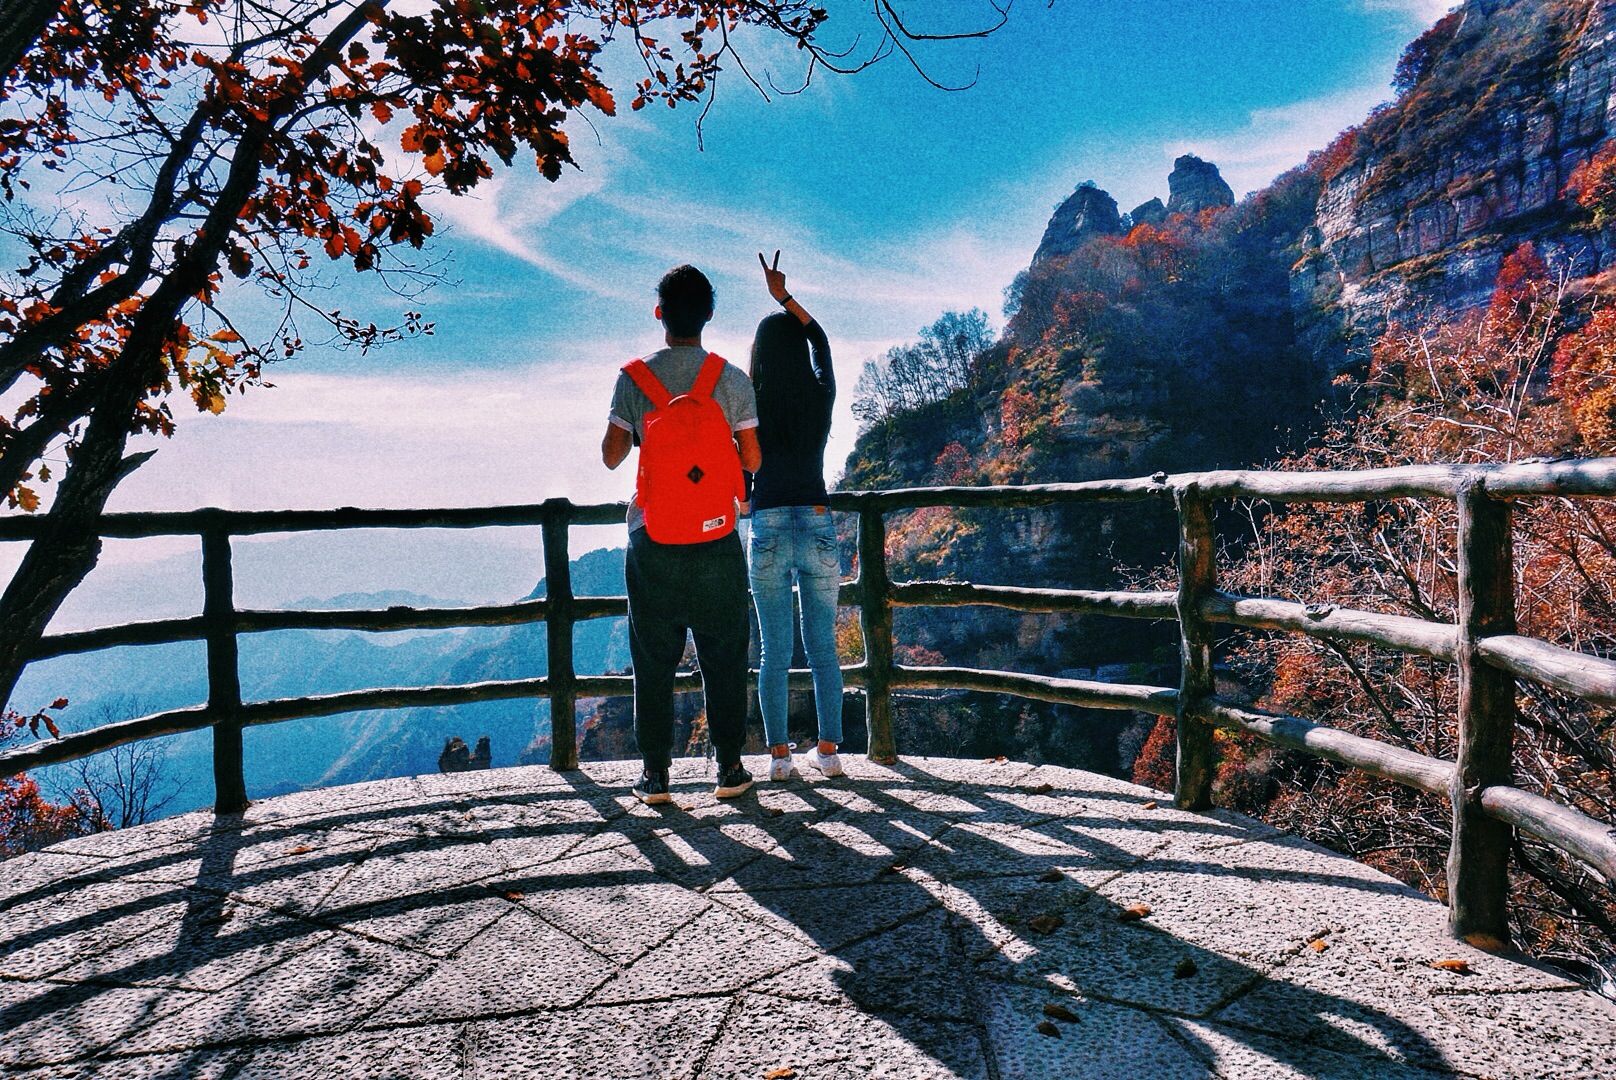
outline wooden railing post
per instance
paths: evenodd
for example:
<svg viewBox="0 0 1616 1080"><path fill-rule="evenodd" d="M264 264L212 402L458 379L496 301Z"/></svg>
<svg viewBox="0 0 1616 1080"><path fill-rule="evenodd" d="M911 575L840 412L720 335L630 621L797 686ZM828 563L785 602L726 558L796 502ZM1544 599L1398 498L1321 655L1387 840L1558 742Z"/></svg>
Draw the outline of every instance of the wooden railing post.
<svg viewBox="0 0 1616 1080"><path fill-rule="evenodd" d="M1204 719L1203 706L1214 694L1212 659L1213 630L1202 614L1202 604L1216 589L1213 519L1210 501L1193 482L1177 491L1176 499L1180 530L1178 561L1180 578L1177 599L1177 615L1181 636L1181 678L1176 723L1177 756L1174 804L1182 809L1199 810L1210 808L1214 763L1213 727Z"/></svg>
<svg viewBox="0 0 1616 1080"><path fill-rule="evenodd" d="M208 705L212 717L215 811L217 815L241 814L250 805L246 796L243 760L243 737L240 713L241 703L230 534L222 511L211 511L209 524L202 532L204 602L203 617L207 655Z"/></svg>
<svg viewBox="0 0 1616 1080"><path fill-rule="evenodd" d="M567 499L552 499L545 502L542 526L547 600L546 633L552 740L551 768L557 771L577 769L576 706L576 678L573 648L574 610L568 544L573 505Z"/></svg>
<svg viewBox="0 0 1616 1080"><path fill-rule="evenodd" d="M866 505L859 510L859 573L861 625L865 654L866 680L865 688L869 759L882 764L893 764L897 759L891 712L891 684L893 661L893 623L886 560L884 515L878 507Z"/></svg>
<svg viewBox="0 0 1616 1080"><path fill-rule="evenodd" d="M1512 837L1512 827L1485 814L1479 796L1489 786L1511 784L1516 686L1512 675L1488 664L1477 653L1478 638L1515 633L1511 505L1489 496L1479 476L1461 484L1458 493L1458 729L1452 805L1452 836L1447 868L1449 895L1449 930L1457 937L1502 946L1508 944L1508 867Z"/></svg>

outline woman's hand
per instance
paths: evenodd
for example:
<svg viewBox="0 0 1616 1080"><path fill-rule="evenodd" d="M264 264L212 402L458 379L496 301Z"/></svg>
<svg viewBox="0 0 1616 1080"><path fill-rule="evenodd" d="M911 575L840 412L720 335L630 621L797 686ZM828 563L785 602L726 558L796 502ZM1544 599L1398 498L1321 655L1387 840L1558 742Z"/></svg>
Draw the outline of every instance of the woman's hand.
<svg viewBox="0 0 1616 1080"><path fill-rule="evenodd" d="M759 252L758 257L764 272L767 287L772 297L778 302L784 302L790 295L786 288L785 274L777 269L781 251L777 250L774 255L773 267L767 262L763 253Z"/></svg>

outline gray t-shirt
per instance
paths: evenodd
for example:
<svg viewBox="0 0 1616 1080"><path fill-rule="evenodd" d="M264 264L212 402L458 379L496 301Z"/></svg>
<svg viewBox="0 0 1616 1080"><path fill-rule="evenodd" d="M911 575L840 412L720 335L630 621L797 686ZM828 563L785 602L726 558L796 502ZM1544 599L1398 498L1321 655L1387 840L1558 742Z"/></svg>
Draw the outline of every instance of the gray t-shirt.
<svg viewBox="0 0 1616 1080"><path fill-rule="evenodd" d="M673 397L686 393L693 387L708 354L705 349L693 346L666 347L644 358L651 371ZM749 377L739 368L726 362L713 396L735 432L758 426L755 394ZM620 373L614 391L609 422L633 434L637 445L644 436L643 422L653 409L650 400L626 373ZM630 532L643 526L643 513L637 504L630 503L626 524Z"/></svg>

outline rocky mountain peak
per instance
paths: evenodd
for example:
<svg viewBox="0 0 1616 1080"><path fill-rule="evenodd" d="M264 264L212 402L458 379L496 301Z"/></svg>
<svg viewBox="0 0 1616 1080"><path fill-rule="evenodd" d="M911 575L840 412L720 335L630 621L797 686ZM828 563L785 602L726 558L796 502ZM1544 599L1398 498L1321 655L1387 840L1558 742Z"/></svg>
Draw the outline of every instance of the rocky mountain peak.
<svg viewBox="0 0 1616 1080"><path fill-rule="evenodd" d="M1185 154L1175 160L1173 170L1169 177L1170 196L1166 206L1166 213L1196 214L1208 208L1233 206L1235 200L1232 190L1221 176L1216 166L1192 154Z"/></svg>
<svg viewBox="0 0 1616 1080"><path fill-rule="evenodd" d="M1121 219L1115 199L1091 181L1085 181L1055 210L1034 257L1034 262L1069 255L1089 237L1097 235L1116 235L1122 232Z"/></svg>
<svg viewBox="0 0 1616 1080"><path fill-rule="evenodd" d="M1137 206L1130 212L1129 217L1134 226L1146 224L1159 227L1166 219L1168 211L1158 196L1153 198Z"/></svg>

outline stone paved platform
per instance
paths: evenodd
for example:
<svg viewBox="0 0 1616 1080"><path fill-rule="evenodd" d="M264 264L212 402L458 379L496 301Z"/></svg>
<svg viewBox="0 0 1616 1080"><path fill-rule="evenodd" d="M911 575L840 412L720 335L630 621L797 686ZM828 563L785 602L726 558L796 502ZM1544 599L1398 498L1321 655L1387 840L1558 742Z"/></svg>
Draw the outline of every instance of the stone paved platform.
<svg viewBox="0 0 1616 1080"><path fill-rule="evenodd" d="M1150 791L1071 769L914 758L890 770L853 759L849 777L766 786L737 802L716 803L702 761L675 765L675 805L646 809L627 794L635 766L599 763L564 777L541 767L396 780L271 799L218 828L207 813L72 842L0 865L0 1070L31 1078L628 1078L1245 1078L1616 1077L1616 1006L1545 970L1449 942L1442 907L1370 869L1233 814L1180 814ZM1443 959L1466 959L1468 975L1430 966Z"/></svg>

